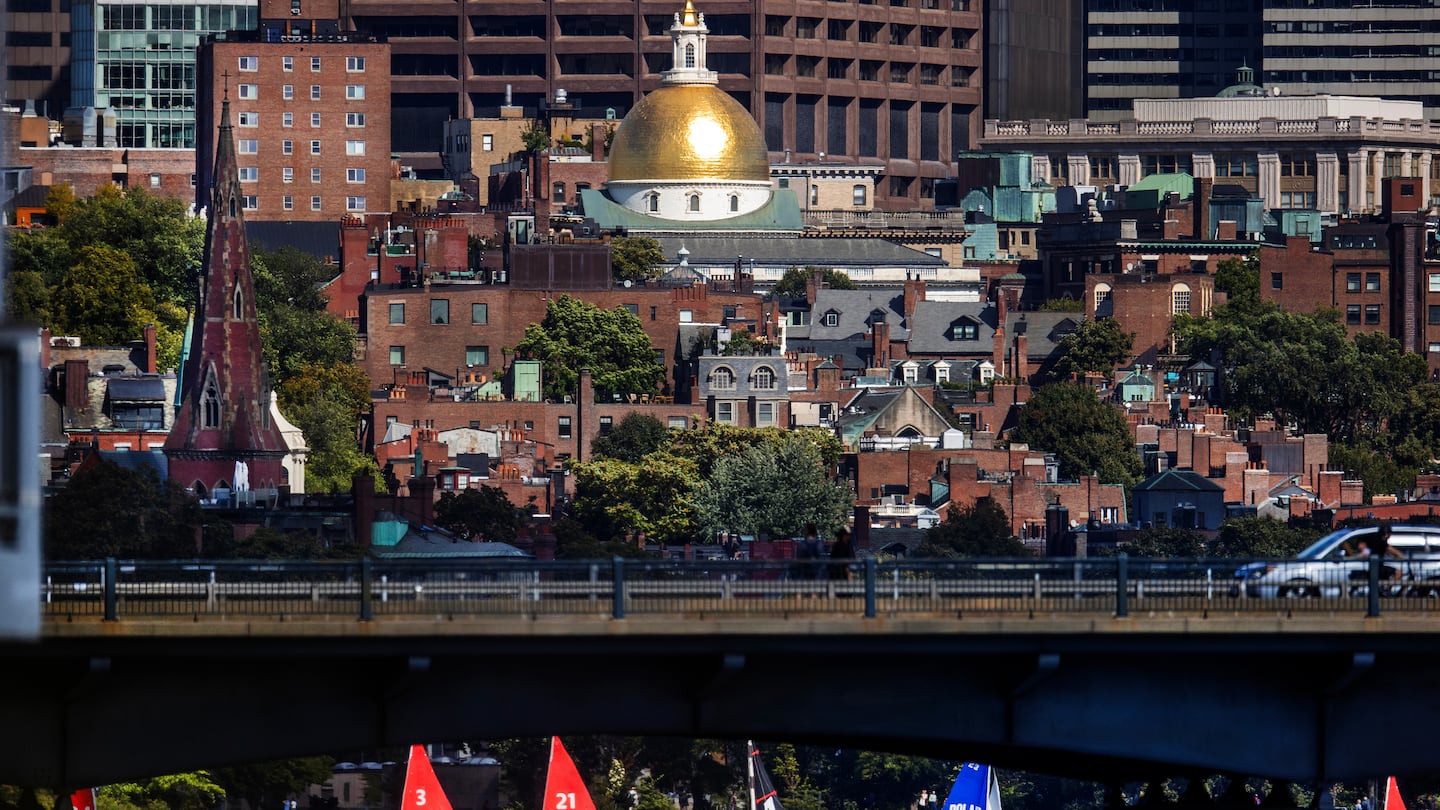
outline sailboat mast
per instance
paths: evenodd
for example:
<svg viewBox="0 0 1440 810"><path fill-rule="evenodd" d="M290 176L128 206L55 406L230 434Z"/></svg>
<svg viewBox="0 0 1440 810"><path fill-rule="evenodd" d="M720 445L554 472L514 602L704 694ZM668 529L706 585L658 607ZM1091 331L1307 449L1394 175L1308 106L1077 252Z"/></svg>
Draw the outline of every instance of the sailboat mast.
<svg viewBox="0 0 1440 810"><path fill-rule="evenodd" d="M748 810L756 810L755 776L754 759L755 748L752 740L746 740L747 781L749 804Z"/></svg>

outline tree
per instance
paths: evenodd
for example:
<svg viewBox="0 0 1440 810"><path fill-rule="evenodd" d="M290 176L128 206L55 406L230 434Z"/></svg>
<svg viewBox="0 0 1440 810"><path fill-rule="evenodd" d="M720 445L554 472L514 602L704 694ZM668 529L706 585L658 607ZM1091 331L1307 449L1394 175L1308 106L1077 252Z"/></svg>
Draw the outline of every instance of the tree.
<svg viewBox="0 0 1440 810"><path fill-rule="evenodd" d="M1011 533L1009 521L1002 507L989 497L981 497L973 505L963 506L952 503L945 521L927 530L925 540L918 550L919 555L927 557L1016 557L1030 555L1023 543Z"/></svg>
<svg viewBox="0 0 1440 810"><path fill-rule="evenodd" d="M693 542L698 534L692 496L700 483L695 461L660 450L646 455L634 463L612 458L598 458L591 461L567 463L574 481L575 495L572 508L575 516L596 538L605 541L621 538L628 532L642 530L654 540L665 543L678 544Z"/></svg>
<svg viewBox="0 0 1440 810"><path fill-rule="evenodd" d="M87 346L114 346L136 339L142 334L144 325L154 321L154 299L150 287L139 278L134 262L124 252L104 246L86 246L79 251L77 262L52 289L50 294L51 328L62 334L78 335Z"/></svg>
<svg viewBox="0 0 1440 810"><path fill-rule="evenodd" d="M594 456L613 458L633 464L639 463L643 457L659 449L666 444L669 438L669 430L657 417L632 410L608 433L597 437L592 442L591 449Z"/></svg>
<svg viewBox="0 0 1440 810"><path fill-rule="evenodd" d="M205 518L198 503L174 482L161 482L152 469L140 471L123 468L111 462L103 462L72 477L66 487L45 501L45 555L51 560L91 560L112 557L151 559L189 558L197 555L196 538Z"/></svg>
<svg viewBox="0 0 1440 810"><path fill-rule="evenodd" d="M33 324L51 324L50 309L50 293L42 275L34 271L17 271L10 274L6 286L7 299L4 303L10 320L20 323Z"/></svg>
<svg viewBox="0 0 1440 810"><path fill-rule="evenodd" d="M55 199L59 233L75 252L86 246L107 246L129 255L142 279L163 300L193 302L195 298L194 273L202 256L205 228L203 220L189 216L186 203L178 198L153 195L142 185L134 185L124 190L112 185L103 187L93 196L70 203L59 196Z"/></svg>
<svg viewBox="0 0 1440 810"><path fill-rule="evenodd" d="M772 454L791 441L803 441L814 447L820 454L822 465L828 469L834 469L839 462L842 446L837 436L831 431L815 428L802 428L791 430L776 428L744 428L722 423L707 422L697 427L672 433L670 447L672 453L694 460L701 478L708 478L714 466L720 459L752 447L762 447Z"/></svg>
<svg viewBox="0 0 1440 810"><path fill-rule="evenodd" d="M1098 474L1101 482L1131 485L1137 481L1141 472L1141 463L1125 419L1116 408L1099 401L1090 387L1074 383L1051 383L1035 390L1019 412L1011 441L1027 443L1031 448L1054 453L1059 463L1061 476L1067 480L1076 480L1093 472Z"/></svg>
<svg viewBox="0 0 1440 810"><path fill-rule="evenodd" d="M350 365L353 360L356 342L356 333L353 326L324 311L311 311L281 303L260 318L260 327L264 354L272 381L277 384L300 373L305 366L327 366Z"/></svg>
<svg viewBox="0 0 1440 810"><path fill-rule="evenodd" d="M1209 556L1221 558L1252 558L1259 557L1282 558L1291 557L1318 539L1322 533L1318 528L1293 526L1281 521L1257 517L1242 517L1224 521L1219 528L1218 537L1208 546Z"/></svg>
<svg viewBox="0 0 1440 810"><path fill-rule="evenodd" d="M215 782L223 787L230 796L247 801L250 808L274 807L281 800L294 795L303 795L310 785L324 783L330 778L334 759L326 756L317 756L283 760L217 769L212 772Z"/></svg>
<svg viewBox="0 0 1440 810"><path fill-rule="evenodd" d="M846 273L830 268L818 268L811 266L789 268L771 291L775 296L796 297L805 297L808 283L816 272L821 273L821 281L832 289L843 290L853 290L857 287Z"/></svg>
<svg viewBox="0 0 1440 810"><path fill-rule="evenodd" d="M1058 347L1059 356L1051 370L1051 375L1057 379L1064 380L1090 373L1100 373L1108 378L1112 376L1115 368L1131 359L1135 332L1125 333L1114 318L1102 317L1083 321L1077 329L1063 337Z"/></svg>
<svg viewBox="0 0 1440 810"><path fill-rule="evenodd" d="M654 278L659 275L659 266L665 262L666 258L659 242L651 236L617 237L611 238L610 245L613 273L615 281L641 281Z"/></svg>
<svg viewBox="0 0 1440 810"><path fill-rule="evenodd" d="M735 329L721 351L723 356L750 356L769 352L769 344L757 338L755 334L747 329Z"/></svg>
<svg viewBox="0 0 1440 810"><path fill-rule="evenodd" d="M664 378L664 370L656 360L654 349L638 317L622 306L608 311L566 295L549 303L543 322L527 326L524 338L515 348L517 356L542 361L546 397L555 400L577 392L580 369L591 369L594 388L601 395L654 392Z"/></svg>
<svg viewBox="0 0 1440 810"><path fill-rule="evenodd" d="M306 489L312 492L347 492L356 474L370 473L379 487L382 480L373 457L363 452L358 440L362 417L370 407L368 378L358 367L349 362L329 363L307 362L282 378L276 389L281 411L303 433L308 450L306 469Z"/></svg>
<svg viewBox="0 0 1440 810"><path fill-rule="evenodd" d="M518 522L516 508L502 489L483 485L477 488L468 488L458 492L443 492L435 508L437 525L469 541L512 543L517 535Z"/></svg>
<svg viewBox="0 0 1440 810"><path fill-rule="evenodd" d="M1160 526L1141 529L1127 545L1116 550L1122 551L1133 557L1148 558L1198 558L1206 556L1206 545L1204 536L1192 530Z"/></svg>
<svg viewBox="0 0 1440 810"><path fill-rule="evenodd" d="M313 255L286 244L272 253L252 248L252 273L257 311L269 313L284 305L311 312L324 311L328 300L321 286L336 276L336 268Z"/></svg>
<svg viewBox="0 0 1440 810"><path fill-rule="evenodd" d="M813 524L826 535L844 523L854 497L848 486L832 479L820 448L802 436L795 436L775 449L755 445L717 460L710 474L695 493L695 504L703 537L714 537L723 532L756 535L766 533L773 537L799 537L807 524Z"/></svg>
<svg viewBox="0 0 1440 810"><path fill-rule="evenodd" d="M112 784L99 788L96 795L97 805L113 810L210 810L221 804L227 797L227 792L213 781L210 772L200 771L159 776L140 782Z"/></svg>
<svg viewBox="0 0 1440 810"><path fill-rule="evenodd" d="M1228 258L1220 261L1217 265L1214 281L1215 290L1227 293L1227 304L1238 309L1252 309L1259 304L1259 260L1258 255L1252 254L1244 259L1236 258Z"/></svg>
<svg viewBox="0 0 1440 810"><path fill-rule="evenodd" d="M538 121L531 121L521 133L522 144L526 152L538 152L550 148L551 142L550 134L543 123Z"/></svg>

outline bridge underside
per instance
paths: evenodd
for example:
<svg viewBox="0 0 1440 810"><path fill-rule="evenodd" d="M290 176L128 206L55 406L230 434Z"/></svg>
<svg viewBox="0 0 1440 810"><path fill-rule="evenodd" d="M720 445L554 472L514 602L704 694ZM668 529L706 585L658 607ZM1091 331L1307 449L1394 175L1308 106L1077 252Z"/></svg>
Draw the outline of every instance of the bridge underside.
<svg viewBox="0 0 1440 810"><path fill-rule="evenodd" d="M602 733L781 740L979 760L996 765L1108 781L1221 772L1308 782L1434 772L1433 729L1440 726L1440 647L1431 635L1344 633L900 633L859 619L848 633L641 633L622 623L522 635L460 635L439 621L433 634L350 633L349 637L238 633L233 638L124 631L0 647L0 784L73 787L246 761L432 742L533 735Z"/></svg>

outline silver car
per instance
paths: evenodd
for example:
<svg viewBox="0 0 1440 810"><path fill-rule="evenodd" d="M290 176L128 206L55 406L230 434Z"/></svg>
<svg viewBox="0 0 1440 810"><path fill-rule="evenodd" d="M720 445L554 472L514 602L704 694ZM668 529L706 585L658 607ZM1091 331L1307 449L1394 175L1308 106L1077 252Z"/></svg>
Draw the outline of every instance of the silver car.
<svg viewBox="0 0 1440 810"><path fill-rule="evenodd" d="M1360 542L1369 540L1371 546L1379 527L1371 526L1336 530L1324 536L1298 554L1294 560L1249 563L1237 570L1235 575L1249 596L1263 598L1359 596L1368 592L1369 559L1359 554ZM1440 526L1414 526L1396 525L1390 527L1389 550L1381 570L1381 595L1408 593L1433 596L1440 595Z"/></svg>

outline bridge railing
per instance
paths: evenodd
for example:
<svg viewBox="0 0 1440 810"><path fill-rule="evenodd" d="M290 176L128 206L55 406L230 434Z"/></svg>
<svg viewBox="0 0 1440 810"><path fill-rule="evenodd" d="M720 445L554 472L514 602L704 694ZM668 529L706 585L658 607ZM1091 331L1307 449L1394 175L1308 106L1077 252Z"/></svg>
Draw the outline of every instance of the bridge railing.
<svg viewBox="0 0 1440 810"><path fill-rule="evenodd" d="M867 616L919 614L977 615L1074 614L1125 616L1155 613L1354 612L1378 617L1383 610L1440 611L1440 583L1381 583L1379 559L1343 587L1283 590L1265 597L1235 575L1251 561L1219 560L1133 559L1122 557L1084 559L1001 559L810 561L694 560L484 561L119 561L57 562L46 565L42 587L43 612L49 617L106 619L219 616L334 616L369 620L386 617L452 615L522 618L549 614L622 618L629 616L760 616L821 614Z"/></svg>

